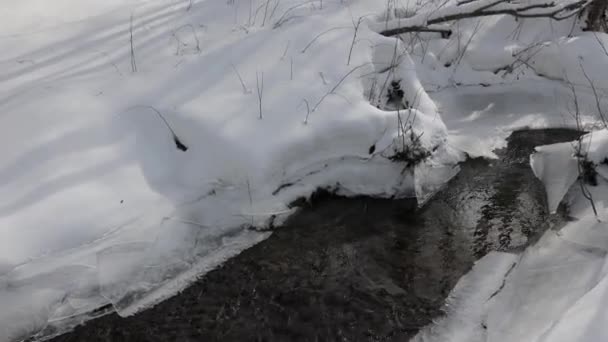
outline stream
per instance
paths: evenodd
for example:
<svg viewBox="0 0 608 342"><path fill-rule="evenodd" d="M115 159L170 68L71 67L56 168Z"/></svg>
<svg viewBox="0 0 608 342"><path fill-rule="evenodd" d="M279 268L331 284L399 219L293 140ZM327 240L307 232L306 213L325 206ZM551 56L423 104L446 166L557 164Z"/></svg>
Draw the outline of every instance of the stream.
<svg viewBox="0 0 608 342"><path fill-rule="evenodd" d="M545 230L562 224L562 215L548 215L543 186L534 176L529 165L529 156L535 146L577 139L579 133L569 130L553 129L517 131L509 139L507 148L497 151L498 160L469 159L461 164L461 172L455 177L423 207L416 210L414 201L364 198L340 198L321 193L315 196L268 239L238 255L207 275L179 294L132 317L122 318L115 314L103 316L52 340L56 342L81 341L338 341L403 341L415 335L419 329L441 316L444 300L461 276L469 270L475 261L492 250L519 251L535 241Z"/></svg>

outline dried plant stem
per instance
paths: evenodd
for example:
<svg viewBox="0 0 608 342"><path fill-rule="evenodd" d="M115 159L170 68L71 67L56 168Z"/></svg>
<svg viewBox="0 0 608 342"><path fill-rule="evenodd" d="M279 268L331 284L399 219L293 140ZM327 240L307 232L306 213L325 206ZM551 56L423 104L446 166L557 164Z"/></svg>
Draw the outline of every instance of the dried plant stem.
<svg viewBox="0 0 608 342"><path fill-rule="evenodd" d="M256 72L256 86L258 99L259 111L259 119L262 120L263 118L263 103L264 83L264 73L262 72L260 73Z"/></svg>
<svg viewBox="0 0 608 342"><path fill-rule="evenodd" d="M130 52L131 68L133 73L137 72L137 68L135 54L134 48L133 33L133 14L131 14L130 19Z"/></svg>

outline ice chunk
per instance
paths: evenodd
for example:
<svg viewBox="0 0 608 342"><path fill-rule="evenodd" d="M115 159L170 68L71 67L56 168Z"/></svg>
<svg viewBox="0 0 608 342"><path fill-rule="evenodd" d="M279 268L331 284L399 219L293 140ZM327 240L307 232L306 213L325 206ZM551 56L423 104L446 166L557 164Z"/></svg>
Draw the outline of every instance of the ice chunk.
<svg viewBox="0 0 608 342"><path fill-rule="evenodd" d="M530 163L533 171L536 176L544 185L547 196L548 206L551 213L555 213L560 202L577 179L579 174L578 167L578 162L574 154L574 147L573 143L561 143L559 144L549 145L537 147L534 152L530 157Z"/></svg>

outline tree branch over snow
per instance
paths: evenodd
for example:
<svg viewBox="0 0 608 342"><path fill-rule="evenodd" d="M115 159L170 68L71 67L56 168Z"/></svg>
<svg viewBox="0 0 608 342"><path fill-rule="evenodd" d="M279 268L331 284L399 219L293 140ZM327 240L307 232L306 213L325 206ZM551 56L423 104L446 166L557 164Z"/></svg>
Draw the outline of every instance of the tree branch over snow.
<svg viewBox="0 0 608 342"><path fill-rule="evenodd" d="M437 32L445 32L450 30L444 25L449 22L463 19L499 15L509 15L520 18L550 18L554 20L563 20L578 14L591 3L606 0L485 0L463 0L456 5L438 9L433 11L418 13L411 17L394 19L387 22L378 23L379 33L385 36L393 36L405 33L426 31Z"/></svg>

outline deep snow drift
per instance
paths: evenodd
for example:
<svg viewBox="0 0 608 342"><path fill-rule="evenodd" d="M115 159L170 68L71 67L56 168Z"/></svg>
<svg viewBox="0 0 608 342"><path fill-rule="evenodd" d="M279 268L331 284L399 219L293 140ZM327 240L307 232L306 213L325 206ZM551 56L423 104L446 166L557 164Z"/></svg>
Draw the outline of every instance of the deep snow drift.
<svg viewBox="0 0 608 342"><path fill-rule="evenodd" d="M601 43L608 44L608 36L581 32L573 19L557 23L544 19L519 20L504 16L464 20L454 24L452 37L444 40L439 34L403 35L403 41L378 35L378 25L401 20L386 12L386 3L373 0L339 1L191 1L160 0L138 1L25 1L5 4L1 19L0 123L4 128L0 147L0 342L20 339L48 327L57 328L86 318L86 314L111 302L120 314L128 315L173 294L221 262L267 237L269 233L256 229L279 224L291 211L289 203L323 186L345 195L426 198L458 170L453 165L465 155L492 157L512 130L525 127L574 127L573 94L577 94L581 125L598 123L597 103L584 69L602 94L608 88L607 61ZM487 256L459 288L484 287L473 295L489 294L517 257L508 254ZM460 317L456 308L443 328L454 326L449 319L466 320L472 327L485 308L466 307L470 312ZM599 277L598 260L591 260L586 275ZM414 11L417 3L403 1L400 5ZM422 4L426 11L442 4L430 2ZM571 308L566 302L554 310ZM547 245L556 254L559 246Z"/></svg>

